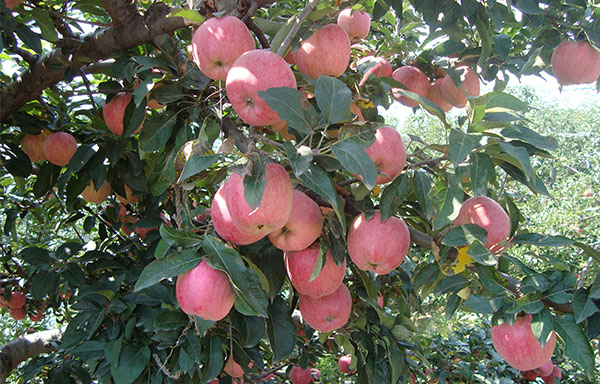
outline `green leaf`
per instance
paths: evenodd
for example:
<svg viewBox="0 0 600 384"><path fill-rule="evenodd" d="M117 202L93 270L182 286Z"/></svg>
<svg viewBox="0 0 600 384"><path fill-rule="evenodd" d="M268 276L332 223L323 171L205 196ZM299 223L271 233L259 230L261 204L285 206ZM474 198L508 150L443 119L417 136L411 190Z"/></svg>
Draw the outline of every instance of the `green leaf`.
<svg viewBox="0 0 600 384"><path fill-rule="evenodd" d="M326 262L327 253L327 249L322 246L319 249L319 253L311 275L308 281L311 282L317 278L324 266Z"/></svg>
<svg viewBox="0 0 600 384"><path fill-rule="evenodd" d="M145 157L144 160L145 166L144 173L147 177L148 190L155 196L158 196L165 192L172 184L176 177L174 165L174 160L176 153L176 148L170 153L163 153L157 152Z"/></svg>
<svg viewBox="0 0 600 384"><path fill-rule="evenodd" d="M403 173L392 182L392 183L385 187L381 196L379 209L380 209L382 223L384 222L389 218L393 216L408 194L409 190L409 178Z"/></svg>
<svg viewBox="0 0 600 384"><path fill-rule="evenodd" d="M41 44L40 35L32 31L29 27L24 24L19 24L14 31L24 44L24 45L33 50L39 55L43 54L42 46Z"/></svg>
<svg viewBox="0 0 600 384"><path fill-rule="evenodd" d="M528 244L538 246L542 246L561 247L573 244L573 240L562 236L543 235L535 233L526 233L522 234L519 234L514 237L512 241L513 244Z"/></svg>
<svg viewBox="0 0 600 384"><path fill-rule="evenodd" d="M369 190L372 190L376 184L377 174L377 169L374 163L361 146L349 140L344 140L332 145L331 146L332 152L344 167L348 171L358 176Z"/></svg>
<svg viewBox="0 0 600 384"><path fill-rule="evenodd" d="M491 266L497 264L497 261L495 257L489 250L489 249L478 240L476 239L471 245L467 253L470 256L479 264L487 266Z"/></svg>
<svg viewBox="0 0 600 384"><path fill-rule="evenodd" d="M272 299L279 293L285 281L287 274L285 267L283 255L282 251L273 247L269 247L268 249L258 251L259 259L259 266L269 283L269 297Z"/></svg>
<svg viewBox="0 0 600 384"><path fill-rule="evenodd" d="M471 153L470 158L469 169L471 182L471 186L475 196L487 194L487 186L489 181L495 176L494 169L494 163L489 155L482 153Z"/></svg>
<svg viewBox="0 0 600 384"><path fill-rule="evenodd" d="M251 348L258 344L265 335L266 326L265 319L261 317L249 316L245 316L236 311L231 311L231 318L233 327L239 331L239 342L242 347L247 348Z"/></svg>
<svg viewBox="0 0 600 384"><path fill-rule="evenodd" d="M48 250L42 248L36 247L27 247L20 252L19 256L24 262L33 266L37 266L45 264L50 264L54 262L53 258L49 254Z"/></svg>
<svg viewBox="0 0 600 384"><path fill-rule="evenodd" d="M183 229L179 230L163 223L160 227L159 231L162 239L166 241L171 246L187 248L196 247L202 244L202 237L193 231L189 229Z"/></svg>
<svg viewBox="0 0 600 384"><path fill-rule="evenodd" d="M286 155L296 177L299 177L307 171L311 164L313 159L312 151L310 147L304 145L297 148L289 141L285 141L283 144Z"/></svg>
<svg viewBox="0 0 600 384"><path fill-rule="evenodd" d="M125 346L120 354L118 366L111 366L111 372L116 384L132 384L146 368L150 360L151 353L149 346L140 346L133 344Z"/></svg>
<svg viewBox="0 0 600 384"><path fill-rule="evenodd" d="M530 129L520 125L516 125L502 130L501 133L504 137L510 138L519 139L534 146L538 148L545 149L551 151L555 151L558 147L558 141L554 137L548 136L543 136L536 132Z"/></svg>
<svg viewBox="0 0 600 384"><path fill-rule="evenodd" d="M502 150L512 157L517 161L517 165L523 172L527 179L531 179L532 171L529 155L526 149L522 147L517 147L506 142L502 142L498 144Z"/></svg>
<svg viewBox="0 0 600 384"><path fill-rule="evenodd" d="M181 311L164 311L159 314L154 320L153 327L156 330L168 331L169 330L175 330L179 328L184 327L190 322L189 318L186 314Z"/></svg>
<svg viewBox="0 0 600 384"><path fill-rule="evenodd" d="M523 13L531 15L539 15L543 14L544 11L539 7L539 5L538 1L534 0L517 0L515 4L514 3L515 8L516 8L522 11Z"/></svg>
<svg viewBox="0 0 600 384"><path fill-rule="evenodd" d="M498 56L506 60L508 56L512 47L512 43L510 35L505 34L494 34L493 38L495 51L497 52Z"/></svg>
<svg viewBox="0 0 600 384"><path fill-rule="evenodd" d="M276 362L291 356L295 348L297 336L297 330L291 316L291 312L285 301L278 295L268 307L268 312L267 329L270 343L273 353L273 360Z"/></svg>
<svg viewBox="0 0 600 384"><path fill-rule="evenodd" d="M299 178L302 183L302 185L308 188L322 196L327 201L331 204L342 226L345 227L346 225L344 210L342 202L336 192L332 181L328 174L317 165L313 163L308 168Z"/></svg>
<svg viewBox="0 0 600 384"><path fill-rule="evenodd" d="M591 285L589 293L589 297L596 300L600 299L600 276L599 274L596 278L596 279L592 285Z"/></svg>
<svg viewBox="0 0 600 384"><path fill-rule="evenodd" d="M578 324L582 322L596 313L600 312L600 308L596 305L591 297L590 298L587 289L578 289L573 296L573 300L572 304L576 322Z"/></svg>
<svg viewBox="0 0 600 384"><path fill-rule="evenodd" d="M449 152L448 157L455 165L455 167L462 163L473 150L479 146L481 139L480 135L467 134L457 129L451 129L449 136Z"/></svg>
<svg viewBox="0 0 600 384"><path fill-rule="evenodd" d="M445 183L440 180L434 186L435 193L433 193L432 199L434 202L436 213L433 222L433 226L434 230L438 230L449 224L453 220L457 217L461 206L464 193L462 189L457 186L454 182L449 182Z"/></svg>
<svg viewBox="0 0 600 384"><path fill-rule="evenodd" d="M255 316L268 317L267 310L268 300L266 292L262 290L260 280L256 272L246 266L241 257L235 249L227 247L224 243L211 234L205 236L202 245L203 249L207 252L209 264L212 267L227 273L230 280L236 291L236 296L235 307L239 312L249 316Z"/></svg>
<svg viewBox="0 0 600 384"><path fill-rule="evenodd" d="M318 106L326 120L328 125L336 123L345 119L347 115L352 97L352 91L341 81L335 78L327 76L321 76L316 80L315 92L315 96Z"/></svg>
<svg viewBox="0 0 600 384"><path fill-rule="evenodd" d="M487 231L483 228L478 225L474 224L466 224L455 228L449 231L442 240L442 244L449 246L456 247L461 247L466 246L472 244L476 239L483 243L487 242Z"/></svg>
<svg viewBox="0 0 600 384"><path fill-rule="evenodd" d="M252 165L251 173L244 176L243 180L244 196L246 201L252 210L260 206L266 184L266 179L265 175L266 171L266 163L258 156L254 158Z"/></svg>
<svg viewBox="0 0 600 384"><path fill-rule="evenodd" d="M491 299L487 297L479 295L471 295L464 301L464 305L469 308L475 312L485 314L492 314L496 312L501 308L505 301L505 297L499 297Z"/></svg>
<svg viewBox="0 0 600 384"><path fill-rule="evenodd" d="M153 118L146 121L140 135L140 148L146 152L151 152L163 150L171 136L173 128L177 122L177 116L175 112L169 110L159 114L159 118Z"/></svg>
<svg viewBox="0 0 600 384"><path fill-rule="evenodd" d="M171 11L167 17L181 17L186 19L195 24L201 24L205 19L198 11L190 9L173 9L175 10Z"/></svg>
<svg viewBox="0 0 600 384"><path fill-rule="evenodd" d="M448 300L446 306L445 313L447 321L449 321L460 305L462 301L462 299L455 293L448 297Z"/></svg>
<svg viewBox="0 0 600 384"><path fill-rule="evenodd" d="M185 164L182 172L179 178L178 182L181 182L188 178L196 175L208 168L217 162L219 155L209 155L205 156L199 155L191 156Z"/></svg>
<svg viewBox="0 0 600 384"><path fill-rule="evenodd" d="M31 287L30 291L35 299L41 299L50 293L55 291L58 285L60 275L56 272L42 269L39 269L36 275L32 278L31 283Z"/></svg>
<svg viewBox="0 0 600 384"><path fill-rule="evenodd" d="M129 102L128 104L123 117L123 123L124 129L122 134L123 138L126 138L132 136L144 122L145 116L146 98L142 96L140 104Z"/></svg>
<svg viewBox="0 0 600 384"><path fill-rule="evenodd" d="M201 360L203 363L201 369L201 383L207 383L215 379L220 372L222 371L224 364L223 344L218 336L213 335L203 339L202 346L202 351L203 349Z"/></svg>
<svg viewBox="0 0 600 384"><path fill-rule="evenodd" d="M277 112L280 118L288 123L289 127L303 135L309 134L313 131L314 125L310 112L313 107L309 104L305 103L306 97L296 89L287 87L277 87L268 89L265 91L258 91L257 93L267 104L270 108ZM305 109L304 105L307 105Z"/></svg>
<svg viewBox="0 0 600 384"><path fill-rule="evenodd" d="M42 8L34 7L28 11L30 15L34 18L37 24L40 29L42 38L50 42L54 42L58 41L58 36L56 28L49 13Z"/></svg>
<svg viewBox="0 0 600 384"><path fill-rule="evenodd" d="M427 218L431 219L434 213L433 207L429 193L432 186L432 182L430 178L426 173L420 171L416 171L414 175L413 186L415 192L417 196L417 200L421 206L421 208L424 212Z"/></svg>
<svg viewBox="0 0 600 384"><path fill-rule="evenodd" d="M530 107L528 104L520 100L516 97L512 95L506 93L500 92L492 92L485 94L487 111L494 109L503 109L516 111L521 112L525 112L529 111Z"/></svg>
<svg viewBox="0 0 600 384"><path fill-rule="evenodd" d="M137 292L143 289L151 286L159 282L164 279L180 275L190 270L200 262L201 258L197 251L189 250L184 250L171 256L156 260L146 266L140 275L135 285L134 292Z"/></svg>
<svg viewBox="0 0 600 384"><path fill-rule="evenodd" d="M560 317L556 317L554 322L556 330L566 344L566 355L580 364L590 379L596 371L595 364L595 355L585 334L581 326L576 324L574 316L570 314L566 314Z"/></svg>
<svg viewBox="0 0 600 384"><path fill-rule="evenodd" d="M449 276L440 281L435 288L435 295L438 296L447 293L454 293L459 291L463 288L468 284L468 280L464 276L460 275L452 275L454 276Z"/></svg>
<svg viewBox="0 0 600 384"><path fill-rule="evenodd" d="M151 90L149 98L152 100L153 99L163 105L172 103L182 99L185 95L180 88L174 85L168 84L164 85L163 86L161 82L161 86L155 87Z"/></svg>

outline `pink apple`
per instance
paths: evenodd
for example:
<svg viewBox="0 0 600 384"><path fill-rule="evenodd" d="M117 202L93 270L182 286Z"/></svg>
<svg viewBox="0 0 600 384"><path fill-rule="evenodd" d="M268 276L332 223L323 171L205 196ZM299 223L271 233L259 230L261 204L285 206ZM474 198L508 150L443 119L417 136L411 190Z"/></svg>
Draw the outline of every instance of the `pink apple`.
<svg viewBox="0 0 600 384"><path fill-rule="evenodd" d="M298 302L300 311L305 322L314 329L320 332L329 332L342 327L348 322L350 316L352 304L352 299L348 288L342 283L334 293L318 298L313 298L309 296L301 295Z"/></svg>
<svg viewBox="0 0 600 384"><path fill-rule="evenodd" d="M542 378L545 384L554 384L555 382L554 378L562 379L562 374L560 368L557 366L553 366L553 370L551 374L547 376Z"/></svg>
<svg viewBox="0 0 600 384"><path fill-rule="evenodd" d="M553 360L548 360L546 363L537 368L533 370L537 375L541 377L545 377L551 375L553 371L554 365L552 361Z"/></svg>
<svg viewBox="0 0 600 384"><path fill-rule="evenodd" d="M241 55L233 64L227 76L226 83L226 90L229 101L240 118L248 125L262 126L275 124L281 120L278 114L268 106L266 102L257 95L257 91L264 91L270 88L281 87L297 88L296 81L292 71L286 62L279 55L267 50L252 50Z"/></svg>
<svg viewBox="0 0 600 384"><path fill-rule="evenodd" d="M541 366L547 362L552 356L556 343L556 336L553 330L549 337L543 349L540 343L534 334L531 327L532 317L530 314L522 317L518 317L512 325L505 323L492 327L491 332L492 343L495 349L502 358L510 365L517 370L524 371L532 370Z"/></svg>
<svg viewBox="0 0 600 384"><path fill-rule="evenodd" d="M368 36L370 29L371 20L368 13L355 10L351 8L346 8L339 13L337 20L337 24L344 29L352 41L358 41Z"/></svg>
<svg viewBox="0 0 600 384"><path fill-rule="evenodd" d="M487 231L487 240L486 247L491 248L506 239L510 230L510 218L506 212L497 202L490 198L485 196L480 196L467 199L461 207L458 216L454 221L454 225L475 224L483 228Z"/></svg>
<svg viewBox="0 0 600 384"><path fill-rule="evenodd" d="M357 62L357 66L367 65L371 66L364 74L359 83L359 86L363 86L366 82L371 74L378 77L391 77L393 72L392 66L384 57L367 56L362 58Z"/></svg>
<svg viewBox="0 0 600 384"><path fill-rule="evenodd" d="M320 250L319 245L299 251L285 252L284 257L287 272L293 286L302 295L317 298L331 294L336 291L342 282L346 271L346 260L340 267L336 264L329 250L327 252L325 265L315 280L309 281L318 259Z"/></svg>
<svg viewBox="0 0 600 384"><path fill-rule="evenodd" d="M98 190L92 180L89 185L81 192L81 196L88 202L94 203L96 204L100 204L105 201L109 194L110 194L111 190L110 184L105 180Z"/></svg>
<svg viewBox="0 0 600 384"><path fill-rule="evenodd" d="M266 183L260 206L255 209L251 208L245 199L243 181L244 177L234 172L224 184L225 198L230 215L233 222L240 232L253 236L264 235L283 227L289 219L292 207L292 186L289 176L283 167L274 163L268 163L266 167L265 175Z"/></svg>
<svg viewBox="0 0 600 384"><path fill-rule="evenodd" d="M230 355L223 369L223 372L230 376L234 378L239 378L243 376L244 375L244 371L240 365L234 361L233 356L234 355Z"/></svg>
<svg viewBox="0 0 600 384"><path fill-rule="evenodd" d="M470 96L480 96L480 82L476 72L469 67L462 67L464 71L461 76L463 82L460 88L458 88L450 76L447 75L442 78L440 90L443 97L447 102L455 107L462 108L466 106L466 92L468 92Z"/></svg>
<svg viewBox="0 0 600 384"><path fill-rule="evenodd" d="M202 260L198 265L189 271L179 276L176 283L176 295L179 305L184 312L188 314L192 314L206 320L217 321L222 319L230 312L235 300L235 295L231 284L226 274L209 266L207 260Z"/></svg>
<svg viewBox="0 0 600 384"><path fill-rule="evenodd" d="M562 41L555 49L551 57L552 72L559 84L563 86L568 85L594 83L600 75L600 52L593 47L586 41Z"/></svg>
<svg viewBox="0 0 600 384"><path fill-rule="evenodd" d="M525 380L534 381L535 381L538 376L538 375L535 370L529 370L527 371L520 371L521 374Z"/></svg>
<svg viewBox="0 0 600 384"><path fill-rule="evenodd" d="M297 190L293 190L293 195L292 210L288 220L283 228L278 229L272 232L268 235L270 240L276 247L285 251L297 251L305 249L311 245L321 234L323 226L323 216L317 203L302 192Z"/></svg>
<svg viewBox="0 0 600 384"><path fill-rule="evenodd" d="M428 99L439 107L445 112L447 112L451 110L453 106L442 96L441 90L441 86L442 78L438 78L431 85L429 92L426 96L427 100Z"/></svg>
<svg viewBox="0 0 600 384"><path fill-rule="evenodd" d="M308 384L312 382L312 376L310 368L302 369L300 366L294 365L289 372L289 376L292 384Z"/></svg>
<svg viewBox="0 0 600 384"><path fill-rule="evenodd" d="M377 303L383 310L384 304L384 298L382 294L378 290Z"/></svg>
<svg viewBox="0 0 600 384"><path fill-rule="evenodd" d="M349 64L351 48L348 35L341 27L336 24L329 24L316 31L307 39L302 42L300 47L293 56L299 71L315 79L323 75L337 77L344 73Z"/></svg>
<svg viewBox="0 0 600 384"><path fill-rule="evenodd" d="M350 367L352 360L352 359L351 355L344 355L339 358L338 363L338 367L340 371L347 374L350 373Z"/></svg>
<svg viewBox="0 0 600 384"><path fill-rule="evenodd" d="M74 137L68 133L64 132L55 132L46 137L42 147L43 153L50 163L60 166L64 166L68 164L77 150L77 143Z"/></svg>
<svg viewBox="0 0 600 384"><path fill-rule="evenodd" d="M221 186L217 191L212 201L210 213L215 230L220 237L226 241L234 244L245 245L253 243L259 240L266 235L263 233L259 233L255 235L247 235L237 229L229 213L224 194L224 186Z"/></svg>
<svg viewBox="0 0 600 384"><path fill-rule="evenodd" d="M407 91L413 92L425 98L429 92L431 86L428 78L418 67L407 65L396 69L392 74L392 78L403 84L406 88ZM392 94L395 99L404 105L411 107L416 107L419 103L402 95L397 91L402 88L392 88Z"/></svg>
<svg viewBox="0 0 600 384"><path fill-rule="evenodd" d="M393 270L402 262L408 251L410 244L410 236L408 228L401 218L391 217L383 223L381 221L381 215L379 210L374 210L374 216L369 220L367 220L364 213L355 218L348 231L347 242L348 252L353 261L359 269L372 271L381 275L389 273Z"/></svg>
<svg viewBox="0 0 600 384"><path fill-rule="evenodd" d="M110 131L119 136L123 136L124 126L124 122L123 122L126 109L132 98L132 94L118 93L107 103L102 108L103 118ZM142 122L134 133L138 133L143 124Z"/></svg>
<svg viewBox="0 0 600 384"><path fill-rule="evenodd" d="M392 181L401 173L404 168L406 161L406 151L400 134L394 128L387 126L376 129L375 136L375 142L366 149L365 152L375 164L378 174L376 181L377 184L384 184Z"/></svg>
<svg viewBox="0 0 600 384"><path fill-rule="evenodd" d="M233 16L225 16L221 17L213 17L205 21L197 30L192 39L192 54L195 62L203 73L208 77L215 80L225 80L228 72L235 61L245 52L255 49L255 42L250 32L244 23L239 19Z"/></svg>
<svg viewBox="0 0 600 384"><path fill-rule="evenodd" d="M25 135L21 140L21 149L29 158L33 162L43 161L47 159L43 152L43 143L47 135L41 134L37 135Z"/></svg>

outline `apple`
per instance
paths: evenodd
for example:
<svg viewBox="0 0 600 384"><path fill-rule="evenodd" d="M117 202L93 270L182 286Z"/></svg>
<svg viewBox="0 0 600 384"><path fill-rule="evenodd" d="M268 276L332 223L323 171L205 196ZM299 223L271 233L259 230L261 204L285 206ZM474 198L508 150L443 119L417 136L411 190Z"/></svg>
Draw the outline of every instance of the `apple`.
<svg viewBox="0 0 600 384"><path fill-rule="evenodd" d="M551 57L551 62L553 75L561 86L569 85L593 83L597 80L600 75L600 52L591 46L589 42L585 41L562 41L555 49Z"/></svg>
<svg viewBox="0 0 600 384"><path fill-rule="evenodd" d="M357 63L357 67L365 66L369 66L369 68L364 74L359 83L361 87L365 84L371 74L378 77L391 77L393 72L392 66L384 57L367 56L360 59Z"/></svg>
<svg viewBox="0 0 600 384"><path fill-rule="evenodd" d="M315 368L311 368L311 374L315 380L316 378L317 382L319 380L321 375L320 370L319 370Z"/></svg>
<svg viewBox="0 0 600 384"><path fill-rule="evenodd" d="M510 230L510 218L504 209L494 200L486 196L479 196L467 199L462 205L458 215L454 221L454 225L475 224L483 228L487 231L487 242L485 245L490 249L507 238Z"/></svg>
<svg viewBox="0 0 600 384"><path fill-rule="evenodd" d="M212 200L210 212L214 228L218 235L227 242L240 245L245 245L253 243L259 240L265 236L264 232L253 235L247 235L236 228L230 215L227 206L224 193L224 186L221 186L217 191Z"/></svg>
<svg viewBox="0 0 600 384"><path fill-rule="evenodd" d="M68 164L77 150L77 143L74 137L70 134L66 132L55 132L46 137L42 147L43 153L50 163L60 166L64 166Z"/></svg>
<svg viewBox="0 0 600 384"><path fill-rule="evenodd" d="M8 307L13 309L22 308L25 304L26 300L25 295L24 295L20 292L11 292L11 297L7 304L8 304Z"/></svg>
<svg viewBox="0 0 600 384"><path fill-rule="evenodd" d="M368 13L355 10L351 8L346 8L340 12L337 19L337 23L348 35L351 41L358 41L368 36L370 29L371 20Z"/></svg>
<svg viewBox="0 0 600 384"><path fill-rule="evenodd" d="M107 103L102 108L103 118L110 131L119 136L123 136L124 126L124 117L126 109L132 99L132 95L121 92L116 95ZM144 123L142 122L134 133L138 133Z"/></svg>
<svg viewBox="0 0 600 384"><path fill-rule="evenodd" d="M27 314L25 308L21 307L19 308L13 308L9 309L9 314L13 319L17 321L25 319L27 316Z"/></svg>
<svg viewBox="0 0 600 384"><path fill-rule="evenodd" d="M586 189L583 193L583 196L587 198L591 196L592 194L592 192L589 188L587 191Z"/></svg>
<svg viewBox="0 0 600 384"><path fill-rule="evenodd" d="M345 356L341 356L338 360L338 367L340 371L347 374L350 373L350 367L352 360L352 359L351 355L343 355Z"/></svg>
<svg viewBox="0 0 600 384"><path fill-rule="evenodd" d="M378 290L377 303L383 310L384 304L384 298L382 294Z"/></svg>
<svg viewBox="0 0 600 384"><path fill-rule="evenodd" d="M105 180L98 190L92 180L89 185L81 192L81 196L88 202L94 203L96 204L100 204L105 201L109 194L110 194L111 190L110 184Z"/></svg>
<svg viewBox="0 0 600 384"><path fill-rule="evenodd" d="M546 363L537 368L533 370L537 375L541 377L545 377L551 375L553 371L554 365L552 361L553 360L548 360Z"/></svg>
<svg viewBox="0 0 600 384"><path fill-rule="evenodd" d="M309 281L315 266L319 257L320 250L319 245L299 251L285 252L284 257L287 272L292 284L299 294L316 298L329 295L336 291L341 284L344 278L346 270L346 261L344 260L341 266L338 266L334 260L329 250L327 251L325 264L317 277L313 280Z"/></svg>
<svg viewBox="0 0 600 384"><path fill-rule="evenodd" d="M393 270L402 262L408 251L410 244L410 236L408 228L401 218L391 217L383 223L381 220L381 215L379 210L374 210L374 216L368 221L363 213L356 217L349 229L347 239L347 246L349 255L358 268L362 270L369 270L377 273L381 275L389 273Z"/></svg>
<svg viewBox="0 0 600 384"><path fill-rule="evenodd" d="M553 366L553 370L551 374L545 377L542 377L542 381L543 380L545 384L553 384L555 383L554 378L562 379L562 374L560 368L557 366Z"/></svg>
<svg viewBox="0 0 600 384"><path fill-rule="evenodd" d="M240 365L233 360L233 355L231 354L225 365L223 369L223 372L230 376L234 378L239 378L243 376L244 375L244 371Z"/></svg>
<svg viewBox="0 0 600 384"><path fill-rule="evenodd" d="M476 73L469 67L462 67L464 71L461 76L463 82L460 88L458 88L451 77L447 75L442 78L440 88L442 96L447 102L455 107L462 108L466 106L466 92L468 92L470 96L480 96L480 82Z"/></svg>
<svg viewBox="0 0 600 384"><path fill-rule="evenodd" d="M312 376L311 369L307 367L306 369L302 369L300 366L294 365L289 372L289 376L292 384L308 384L312 382Z"/></svg>
<svg viewBox="0 0 600 384"><path fill-rule="evenodd" d="M407 65L396 69L392 74L392 78L401 83L405 86L407 91L413 92L425 98L429 92L431 86L428 78L418 67ZM402 95L397 91L402 88L392 88L392 94L395 99L404 105L410 107L416 107L419 103Z"/></svg>
<svg viewBox="0 0 600 384"><path fill-rule="evenodd" d="M521 374L525 380L534 381L535 381L538 376L538 375L535 370L530 370L528 371L520 371Z"/></svg>
<svg viewBox="0 0 600 384"><path fill-rule="evenodd" d="M315 79L323 75L337 77L344 73L349 63L351 50L349 37L342 27L336 24L329 24L316 31L307 39L302 42L299 48L293 56L299 71Z"/></svg>
<svg viewBox="0 0 600 384"><path fill-rule="evenodd" d="M192 41L192 54L195 62L203 73L208 77L215 80L226 80L228 72L236 60L244 53L255 49L255 42L249 30L244 23L236 17L227 15L222 17L212 17L205 21L197 30L193 36Z"/></svg>
<svg viewBox="0 0 600 384"><path fill-rule="evenodd" d="M404 168L406 161L406 151L400 134L393 128L389 126L385 126L377 129L375 133L375 142L368 147L365 151L368 156L374 162L378 172L376 180L376 184L384 184L392 181L401 173Z"/></svg>
<svg viewBox="0 0 600 384"><path fill-rule="evenodd" d="M266 183L260 206L253 210L248 204L245 198L243 181L245 177L233 172L224 185L225 198L232 221L239 231L248 235L257 236L261 234L265 235L283 227L287 222L291 214L293 198L291 181L285 169L280 164L270 163L266 165L265 175Z"/></svg>
<svg viewBox="0 0 600 384"><path fill-rule="evenodd" d="M556 335L553 330L547 340L543 349L540 343L534 334L531 327L532 317L529 313L527 316L518 317L512 325L505 323L498 325L492 327L491 332L492 343L495 349L502 358L510 365L517 370L524 371L532 370L542 366L551 358L556 344Z"/></svg>
<svg viewBox="0 0 600 384"><path fill-rule="evenodd" d="M197 266L182 275L178 276L176 284L176 294L177 300L181 308L185 313L195 315L206 320L217 321L227 316L233 306L235 299L235 295L231 284L227 276L224 272L211 268L206 260L202 260Z"/></svg>
<svg viewBox="0 0 600 384"><path fill-rule="evenodd" d="M139 200L139 196L135 195L133 195L133 191L132 190L127 184L123 184L126 196L124 197L118 194L116 194L118 200L123 204L134 204L138 202Z"/></svg>
<svg viewBox="0 0 600 384"><path fill-rule="evenodd" d="M438 78L432 82L428 93L425 97L428 99L439 107L445 112L447 112L451 110L453 106L448 102L446 100L443 96L441 92L441 86L442 78Z"/></svg>
<svg viewBox="0 0 600 384"><path fill-rule="evenodd" d="M41 309L37 309L37 311L35 315L31 314L30 313L29 317L32 322L38 322L42 320L43 318L43 313Z"/></svg>
<svg viewBox="0 0 600 384"><path fill-rule="evenodd" d="M274 246L285 251L298 251L303 250L310 246L321 234L323 226L323 216L317 203L301 191L292 190L292 209L289 218L284 227L271 232L268 236Z"/></svg>
<svg viewBox="0 0 600 384"><path fill-rule="evenodd" d="M349 290L344 284L341 284L334 293L318 298L313 298L309 296L301 295L298 302L300 311L305 322L314 329L320 332L329 332L342 327L348 322L350 316L352 304L352 299Z"/></svg>
<svg viewBox="0 0 600 384"><path fill-rule="evenodd" d="M278 55L268 50L253 50L244 53L236 60L230 69L226 79L226 90L229 101L240 118L248 125L262 126L275 124L281 120L278 114L268 106L266 102L257 95L257 91L264 91L270 88L281 87L297 88L296 82L293 72L285 61Z"/></svg>
<svg viewBox="0 0 600 384"><path fill-rule="evenodd" d="M47 160L43 152L43 143L47 135L41 134L36 135L25 135L21 140L21 148L24 153L28 156L31 162L35 162Z"/></svg>
<svg viewBox="0 0 600 384"><path fill-rule="evenodd" d="M13 10L14 8L15 7L23 2L25 0L5 0L6 5L8 9Z"/></svg>

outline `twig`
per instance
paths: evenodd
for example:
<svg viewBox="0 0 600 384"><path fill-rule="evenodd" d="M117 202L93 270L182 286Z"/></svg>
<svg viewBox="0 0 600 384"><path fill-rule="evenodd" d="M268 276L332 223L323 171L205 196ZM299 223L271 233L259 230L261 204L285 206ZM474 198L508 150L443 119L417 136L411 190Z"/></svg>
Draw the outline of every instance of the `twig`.
<svg viewBox="0 0 600 384"><path fill-rule="evenodd" d="M412 163L405 168L410 169L421 167L425 165L434 165L446 159L446 156L440 156L442 157L433 158L418 162L414 163Z"/></svg>
<svg viewBox="0 0 600 384"><path fill-rule="evenodd" d="M351 179L345 180L341 182L337 183L337 187L338 186L342 187L350 185L360 181L361 180L357 178L353 178Z"/></svg>
<svg viewBox="0 0 600 384"><path fill-rule="evenodd" d="M245 23L248 27L257 37L263 49L268 49L270 48L270 44L266 38L263 31L262 30L251 18L247 18L249 19L244 20Z"/></svg>
<svg viewBox="0 0 600 384"><path fill-rule="evenodd" d="M590 257L587 262L585 266L581 272L578 280L577 287L579 289L581 289L583 286L585 279L587 273L593 261L593 257Z"/></svg>
<svg viewBox="0 0 600 384"><path fill-rule="evenodd" d="M111 25L110 23L98 22L91 21L87 20L83 20L70 17L54 11L50 9L46 8L44 10L51 15L61 19L75 22L104 27L110 27Z"/></svg>
<svg viewBox="0 0 600 384"><path fill-rule="evenodd" d="M36 63L38 59L38 56L31 53L17 46L10 46L9 50L18 55L26 62L28 63L30 67L33 67Z"/></svg>
<svg viewBox="0 0 600 384"><path fill-rule="evenodd" d="M295 23L290 30L290 31L283 41L277 52L278 55L283 57L291 45L292 41L300 29L301 26L304 21L316 6L319 2L319 0L309 0L309 2L296 19Z"/></svg>
<svg viewBox="0 0 600 384"><path fill-rule="evenodd" d="M97 113L97 106L93 97L89 81L87 78L87 76L81 67L80 71L83 82L86 88L89 93L89 98L95 114Z"/></svg>

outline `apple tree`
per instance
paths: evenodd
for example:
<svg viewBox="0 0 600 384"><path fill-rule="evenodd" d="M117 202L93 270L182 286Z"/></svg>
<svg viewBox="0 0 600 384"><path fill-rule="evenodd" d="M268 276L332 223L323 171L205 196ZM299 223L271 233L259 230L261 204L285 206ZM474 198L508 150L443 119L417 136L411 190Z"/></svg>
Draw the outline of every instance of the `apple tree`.
<svg viewBox="0 0 600 384"><path fill-rule="evenodd" d="M585 269L567 255L577 249L598 264L600 252L577 239L523 230L524 217L509 190L523 184L533 194L550 195L536 166L557 148L556 139L540 134L525 116L531 106L505 91L509 78L550 74L563 86L597 82L600 72L600 8L586 1L367 0L354 2L251 0L230 1L0 0L0 123L1 199L0 308L17 321L43 322L0 348L0 382L109 383L309 382L320 378L314 366L323 358L345 356L345 369L357 383L458 382L451 370L439 370L427 359L437 353L419 337L415 322L428 298L438 298L447 319L465 312L492 322L492 335L478 335L480 341L492 339L496 383L541 378L547 382L559 382L560 362L569 359L592 381L596 373L600 327L600 279L597 264ZM391 107L438 118L441 140L429 142L385 121ZM563 258L546 256L547 249L556 249Z"/></svg>

